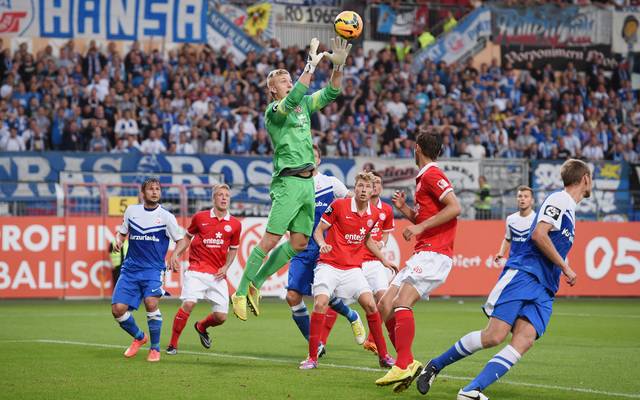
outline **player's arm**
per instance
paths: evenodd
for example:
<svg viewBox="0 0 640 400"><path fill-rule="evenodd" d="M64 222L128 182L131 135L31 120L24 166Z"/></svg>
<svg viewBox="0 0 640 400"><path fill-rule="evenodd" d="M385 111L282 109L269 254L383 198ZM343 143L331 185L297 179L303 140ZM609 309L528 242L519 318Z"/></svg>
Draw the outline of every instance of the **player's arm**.
<svg viewBox="0 0 640 400"><path fill-rule="evenodd" d="M406 193L403 191L395 191L392 197L392 201L394 205L403 215L413 223L415 223L416 214L414 210L409 207L406 203Z"/></svg>
<svg viewBox="0 0 640 400"><path fill-rule="evenodd" d="M191 241L191 238L188 238L183 228L178 224L176 219L173 214L169 214L167 222L167 236L172 240L176 242L176 250L181 249L183 252L185 248L188 247ZM177 272L180 270L180 266L175 250L170 260L170 268L173 272ZM192 220L192 226L193 224L193 218Z"/></svg>
<svg viewBox="0 0 640 400"><path fill-rule="evenodd" d="M457 197L453 191L449 191L440 201L446 206L436 214L429 218L419 224L407 227L403 233L404 238L408 241L414 236L420 234L426 230L434 228L448 222L453 219L457 218L461 214L461 209Z"/></svg>
<svg viewBox="0 0 640 400"><path fill-rule="evenodd" d="M176 246L172 254L171 259L171 264L173 264L175 258L176 261L184 252L189 246L194 236L191 233L187 232L185 234L184 240L180 240L176 242Z"/></svg>
<svg viewBox="0 0 640 400"><path fill-rule="evenodd" d="M335 100L340 93L342 87L343 69L348 55L352 45L342 38L338 37L331 40L332 53L324 52L320 56L326 56L333 64L333 70L330 79L330 84L326 87L312 94L310 98L309 107L310 112L314 112L321 109L331 102Z"/></svg>
<svg viewBox="0 0 640 400"><path fill-rule="evenodd" d="M494 261L499 264L502 259L508 254L510 248L511 236L511 231L509 225L509 219L507 219L506 224L505 236L502 241L499 251L496 255Z"/></svg>
<svg viewBox="0 0 640 400"><path fill-rule="evenodd" d="M130 207L127 207L123 217L123 221L121 225L118 229L115 236L115 243L113 247L113 252L119 252L122 248L124 242L127 238L129 229L129 225Z"/></svg>
<svg viewBox="0 0 640 400"><path fill-rule="evenodd" d="M313 236L315 240L319 247L320 253L327 253L332 250L332 246L326 243L325 238L325 232L332 226L323 219L322 219L314 232Z"/></svg>
<svg viewBox="0 0 640 400"><path fill-rule="evenodd" d="M218 279L224 279L229 268L235 259L238 251L238 247L232 248L230 247L227 253L225 263L223 267L219 269L215 276Z"/></svg>
<svg viewBox="0 0 640 400"><path fill-rule="evenodd" d="M398 273L398 268L394 263L387 260L382 253L379 247L377 242L372 238L370 234L368 234L366 240L365 244L371 253L379 259L386 268L391 269L394 273Z"/></svg>
<svg viewBox="0 0 640 400"><path fill-rule="evenodd" d="M554 226L550 223L545 221L539 221L531 237L531 239L539 250L552 262L560 268L566 277L566 281L571 286L575 286L577 275L568 265L556 249L548 234Z"/></svg>

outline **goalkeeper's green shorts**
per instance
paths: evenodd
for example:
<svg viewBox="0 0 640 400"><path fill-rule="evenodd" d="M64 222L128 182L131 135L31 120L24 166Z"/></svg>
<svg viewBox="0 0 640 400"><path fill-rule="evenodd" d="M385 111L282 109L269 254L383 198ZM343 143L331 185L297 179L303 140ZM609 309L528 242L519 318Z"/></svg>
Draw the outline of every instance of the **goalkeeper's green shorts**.
<svg viewBox="0 0 640 400"><path fill-rule="evenodd" d="M272 204L268 219L266 231L273 234L284 235L287 231L301 233L309 237L312 235L315 213L315 189L313 177L305 178L294 176L277 176L273 178L270 189L270 195Z"/></svg>

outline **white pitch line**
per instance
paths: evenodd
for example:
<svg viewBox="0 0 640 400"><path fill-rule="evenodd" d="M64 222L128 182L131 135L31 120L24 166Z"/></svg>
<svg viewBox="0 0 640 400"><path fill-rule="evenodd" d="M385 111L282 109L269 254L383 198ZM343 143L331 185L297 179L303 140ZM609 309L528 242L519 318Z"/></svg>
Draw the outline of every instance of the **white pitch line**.
<svg viewBox="0 0 640 400"><path fill-rule="evenodd" d="M502 380L499 382L510 385L571 392L575 392L609 396L636 399L640 399L640 394L611 392L586 388L579 388L521 382ZM296 360L279 359L273 358L209 352L185 351L179 351L182 354L237 359L270 362L284 364L297 364ZM60 340L48 339L35 339L37 340L5 341L0 342L25 342L49 344L74 345L78 346L119 349L124 349L126 346L119 345ZM386 371L382 369L357 366L326 363L322 363L321 366L325 367L370 372L377 372ZM454 376L450 375L440 374L440 377L456 380L463 380L467 381L473 379L470 377Z"/></svg>

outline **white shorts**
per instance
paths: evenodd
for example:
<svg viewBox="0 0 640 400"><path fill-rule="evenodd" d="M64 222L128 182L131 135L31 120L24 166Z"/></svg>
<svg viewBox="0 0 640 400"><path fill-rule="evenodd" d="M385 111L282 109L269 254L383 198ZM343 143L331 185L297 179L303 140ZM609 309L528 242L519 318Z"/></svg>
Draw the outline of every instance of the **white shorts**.
<svg viewBox="0 0 640 400"><path fill-rule="evenodd" d="M187 270L184 275L183 280L183 285L180 299L184 301L196 302L201 299L208 299L213 303L212 312L228 313L229 304L228 285L226 279L216 279L214 275L210 274Z"/></svg>
<svg viewBox="0 0 640 400"><path fill-rule="evenodd" d="M365 277L371 289L374 294L379 291L385 290L389 287L389 283L391 278L391 271L383 265L381 261L377 260L367 261L363 262L362 266L362 270Z"/></svg>
<svg viewBox="0 0 640 400"><path fill-rule="evenodd" d="M428 298L429 294L443 283L444 283L452 267L452 258L439 253L426 251L422 251L415 254L406 262L406 266L396 275L391 284L399 287L404 283L409 283L418 291L421 297Z"/></svg>
<svg viewBox="0 0 640 400"><path fill-rule="evenodd" d="M361 294L368 292L371 293L371 289L360 267L347 270L343 270L336 268L324 263L318 263L314 271L313 293L314 297L321 294L327 295L329 298L338 297L344 300L348 304L358 300Z"/></svg>

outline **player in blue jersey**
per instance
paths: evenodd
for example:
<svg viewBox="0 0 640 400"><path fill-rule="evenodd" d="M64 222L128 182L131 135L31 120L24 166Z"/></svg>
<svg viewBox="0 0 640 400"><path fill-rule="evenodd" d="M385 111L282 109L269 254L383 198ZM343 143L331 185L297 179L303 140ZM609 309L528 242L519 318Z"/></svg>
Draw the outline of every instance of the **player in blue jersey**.
<svg viewBox="0 0 640 400"><path fill-rule="evenodd" d="M506 227L505 236L502 241L500 249L495 258L495 262L500 265L504 264L506 254L510 256L518 252L523 245L529 235L530 229L534 219L535 214L533 210L533 190L527 186L519 186L517 190L517 202L519 211L509 215L506 219Z"/></svg>
<svg viewBox="0 0 640 400"><path fill-rule="evenodd" d="M293 319L305 339L309 341L310 325L310 319L308 310L303 300L303 296L311 296L314 272L319 255L319 248L312 236L305 250L292 258L289 266L287 292L286 299L291 309ZM327 207L337 198L353 197L353 193L348 190L344 184L334 177L318 173L317 167L321 163L319 148L314 144L314 152L316 167L313 178L315 187L315 207L314 230ZM346 317L352 325L352 329L357 339L364 341L365 330L358 313L347 306L339 298L335 298L331 300L331 308ZM324 346L326 339L323 331L323 338L318 355L323 356L325 352ZM332 323L336 318L335 311L332 315L332 321L327 322L326 333L330 332Z"/></svg>
<svg viewBox="0 0 640 400"><path fill-rule="evenodd" d="M550 320L554 298L559 286L560 276L564 275L568 285L573 286L576 282L576 274L567 263L567 256L574 240L576 206L582 199L590 197L592 188L591 172L587 164L580 160L570 159L561 166L561 176L565 190L555 192L548 196L542 204L536 215L529 235L520 248L512 253L498 282L490 294L483 308L490 321L484 330L471 332L464 336L445 352L430 361L418 378L418 389L423 395L428 392L436 377L445 367L482 349L494 347L502 343L511 331L512 335L510 343L494 356L474 380L458 392L457 400L488 400L482 391L501 377L523 356L544 333Z"/></svg>
<svg viewBox="0 0 640 400"><path fill-rule="evenodd" d="M163 285L163 274L166 268L165 259L170 240L177 242L184 240L184 231L178 224L175 216L159 205L161 190L160 182L155 178L149 178L141 185L143 204L131 205L125 211L123 222L116 234L114 249L118 251L128 236L129 244L128 252L121 268L121 274L112 294L112 314L121 327L135 339L125 352L125 357L133 357L150 338L151 343L147 360L153 362L160 361L160 337L162 322L162 316L158 307L159 298L164 294ZM138 327L130 311L138 308L143 301L147 312L147 319L149 330L149 337ZM175 272L178 268L177 263L171 266Z"/></svg>

